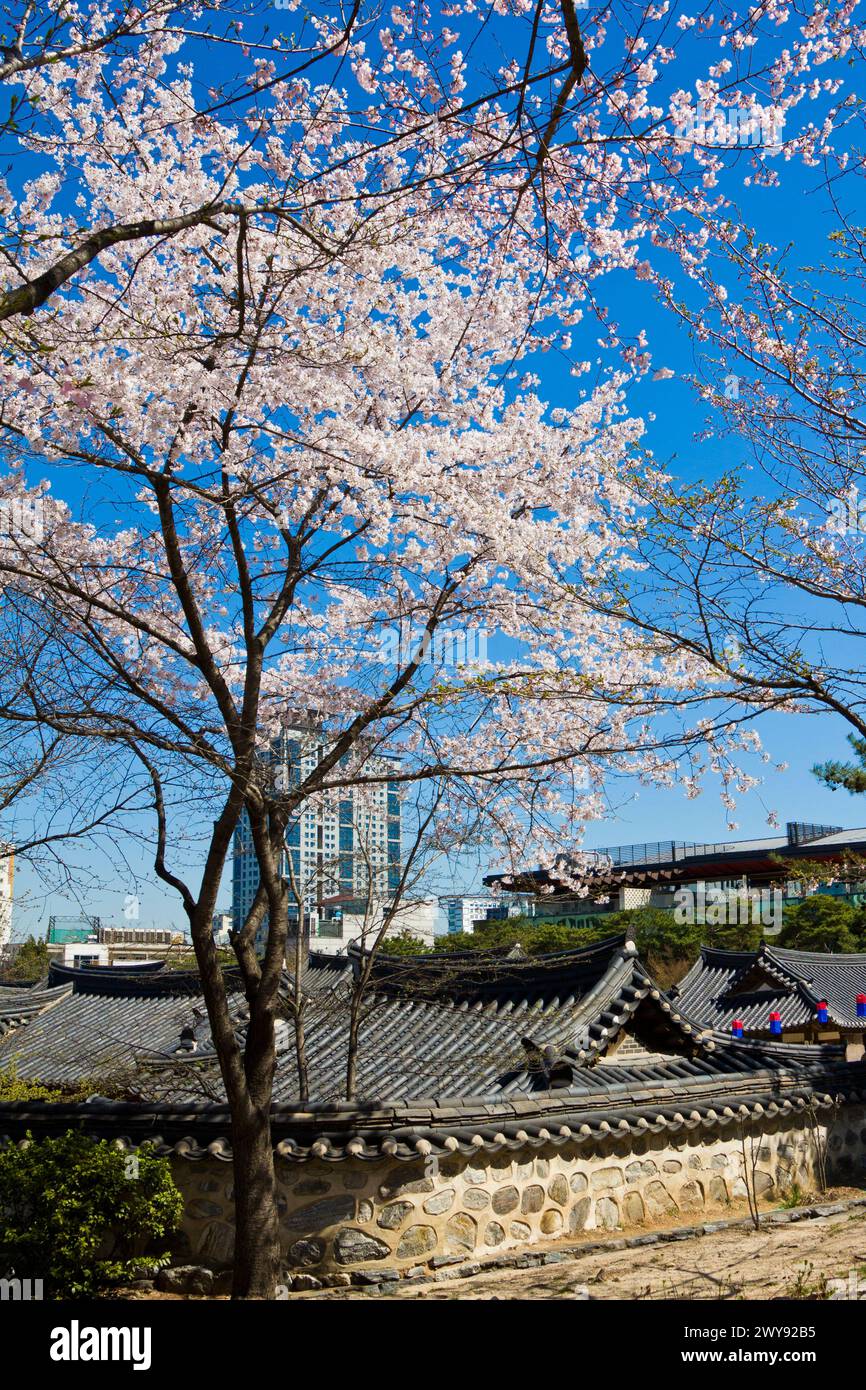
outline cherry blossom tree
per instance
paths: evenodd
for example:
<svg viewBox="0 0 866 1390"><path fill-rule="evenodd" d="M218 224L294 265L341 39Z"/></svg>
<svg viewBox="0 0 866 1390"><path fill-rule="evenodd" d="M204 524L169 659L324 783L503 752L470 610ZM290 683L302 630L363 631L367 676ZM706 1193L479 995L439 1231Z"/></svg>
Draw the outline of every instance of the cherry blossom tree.
<svg viewBox="0 0 866 1390"><path fill-rule="evenodd" d="M268 1292L278 1246L268 1114L274 1065L273 1018L286 945L288 888L280 869L286 830L300 806L354 786L373 792L385 782L447 785L439 815L475 823L482 804L499 851L547 853L602 809L604 777L611 770L672 778L668 737L652 723L659 710L689 699L693 675L683 661L658 671L657 652L624 640L615 621L594 619L587 596L624 557L620 538L630 510L625 475L638 424L624 416L614 382L572 410L549 411L530 386L511 387L500 371L517 354L529 296L517 268L480 315L484 270L453 262L447 218L432 214L408 236L400 222L378 248L308 270L301 236L247 228L240 241L191 261L179 241L138 267L120 301L108 306L101 291L71 299L44 323L25 389L9 392L4 409L5 438L19 465L46 468L57 486L41 493L41 537L8 536L0 552L5 616L44 609L48 666L34 678L37 719L67 738L99 738L133 752L152 780L157 873L180 893L190 924L232 1115L238 1231L237 1293ZM233 941L251 1000L244 1049L233 1032L210 926L223 869L241 812L248 816L262 881L248 920ZM164 791L181 764L210 779L217 805L205 839L203 868L192 883L173 866L174 825L189 813ZM262 754L262 742L291 722L310 709L327 732L327 752L300 785L282 786ZM486 628L503 645L499 659L449 670L417 643L392 663L382 634ZM253 942L266 915L269 937L260 961ZM376 760L397 752L399 768L384 773Z"/></svg>
<svg viewBox="0 0 866 1390"><path fill-rule="evenodd" d="M39 507L39 535L5 532L0 545L1 625L27 619L39 657L24 700L11 689L4 717L129 754L149 783L157 874L179 894L189 921L232 1122L237 1230L234 1296L268 1296L279 1252L270 1116L278 987L285 960L290 888L283 870L286 833L302 807L354 790L374 797L386 780L423 791L435 816L480 833L505 862L551 857L605 810L607 781L619 774L672 782L682 749L723 767L754 742L745 714L703 710L719 668L702 652L624 623L619 583L634 567L642 423L627 413L626 380L654 369L646 333L614 322L604 288L617 272L670 296L671 268L696 278L732 207L720 179L767 181L766 151L718 141L716 115L736 110L738 132L771 124L776 151L810 160L826 141L824 125L777 132L810 102L831 122L843 99L834 68L854 40L849 6L673 14L668 5L578 12L572 3L395 7L390 13L309 7L291 36L274 32L271 12L164 6L82 13L65 1L15 12L2 76L16 96L2 132L12 171L0 188L4 221L0 425L8 494L21 508ZM210 926L222 875L241 816L248 818L261 885L233 942L251 1009L243 1044L234 1031ZM302 713L325 733L325 753L299 782L282 785L263 750ZM586 382L564 406L539 395L538 368L546 351ZM440 634L496 633L496 653L452 663L435 644ZM202 857L195 873L177 865L192 794L201 801ZM830 62L829 87L806 77ZM267 920L264 955L254 940Z"/></svg>
<svg viewBox="0 0 866 1390"><path fill-rule="evenodd" d="M301 228L310 256L339 256L385 213L418 216L418 199L446 209L469 243L488 252L493 283L499 247L523 248L532 265L598 321L605 342L624 348L633 368L648 368L645 335L636 327L624 341L598 288L612 269L628 268L675 299L677 280L653 252L662 249L691 275L700 273L716 240L734 240L741 223L724 176L734 167L736 188L772 186L784 161L820 161L850 98L845 64L862 40L853 3L688 6L498 0L489 9L459 0L437 8L414 0L385 14L361 0L350 5L244 2L234 5L117 0L91 8L70 0L7 0L0 13L0 90L8 94L0 128L7 182L0 184L4 275L0 322L25 318L118 246L127 248L126 269L176 236L196 245L241 223ZM326 213L349 203L353 215L331 221Z"/></svg>

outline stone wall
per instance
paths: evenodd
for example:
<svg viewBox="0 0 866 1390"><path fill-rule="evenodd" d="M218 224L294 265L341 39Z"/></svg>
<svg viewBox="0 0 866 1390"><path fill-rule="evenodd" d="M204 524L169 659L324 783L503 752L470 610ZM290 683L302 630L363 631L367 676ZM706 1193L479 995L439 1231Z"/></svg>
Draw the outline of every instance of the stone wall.
<svg viewBox="0 0 866 1390"><path fill-rule="evenodd" d="M527 1245L543 1245L587 1231L637 1228L659 1221L694 1220L694 1213L721 1213L732 1200L747 1197L742 1143L734 1125L709 1133L703 1128L609 1141L592 1151L577 1145L408 1163L347 1161L278 1164L281 1231L288 1266L312 1272L410 1267L472 1256L477 1259ZM747 1133L747 1155L756 1154L755 1184L760 1197L774 1200L797 1184L804 1192L818 1189L818 1143L826 1144L832 1181L857 1183L866 1169L866 1110L863 1106L841 1109L827 1126L813 1130L807 1117L778 1117ZM177 1159L174 1173L187 1201L179 1254L218 1267L228 1264L232 1253L232 1165L212 1159L200 1162Z"/></svg>

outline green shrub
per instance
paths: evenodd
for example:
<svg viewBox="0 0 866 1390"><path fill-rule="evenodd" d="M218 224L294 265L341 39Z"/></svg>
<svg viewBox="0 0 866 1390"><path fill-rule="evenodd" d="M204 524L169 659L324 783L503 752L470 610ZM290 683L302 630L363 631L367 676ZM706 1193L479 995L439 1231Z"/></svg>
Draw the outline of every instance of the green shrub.
<svg viewBox="0 0 866 1390"><path fill-rule="evenodd" d="M434 947L437 953L487 952L492 951L504 952L515 945L520 945L527 955L533 956L578 949L615 933L619 928L574 927L563 922L541 919L503 919L489 923L471 933L459 933L437 936Z"/></svg>
<svg viewBox="0 0 866 1390"><path fill-rule="evenodd" d="M732 951L757 951L764 940L764 924L759 921L736 922L721 924L708 924L704 930L704 944L717 948Z"/></svg>
<svg viewBox="0 0 866 1390"><path fill-rule="evenodd" d="M168 1256L163 1252L167 1237L178 1227L184 1206L167 1161L143 1147L131 1155L108 1142L72 1132L35 1142L30 1135L25 1146L8 1145L0 1150L0 1275L42 1279L50 1298L90 1296L108 1285L139 1276L143 1269L166 1264Z"/></svg>
<svg viewBox="0 0 866 1390"><path fill-rule="evenodd" d="M422 955L429 953L429 946L409 931L404 929L390 937L386 937L381 944L380 948L385 954L402 957Z"/></svg>
<svg viewBox="0 0 866 1390"><path fill-rule="evenodd" d="M806 1205L810 1198L810 1193L802 1189L798 1183L794 1182L790 1186L786 1188L779 1203L780 1208L784 1210L793 1209Z"/></svg>
<svg viewBox="0 0 866 1390"><path fill-rule="evenodd" d="M123 1084L126 1078L120 1070L113 1075L105 1074L82 1080L75 1084L63 1087L51 1086L38 1079L26 1079L18 1076L15 1058L5 1067L0 1066L0 1103L38 1101L51 1103L83 1101L93 1095L114 1096L120 1099L129 1099L133 1087Z"/></svg>
<svg viewBox="0 0 866 1390"><path fill-rule="evenodd" d="M859 945L856 934L859 924L855 909L843 899L824 894L815 894L796 906L785 909L782 930L778 938L780 946L809 951L848 953L858 951Z"/></svg>
<svg viewBox="0 0 866 1390"><path fill-rule="evenodd" d="M610 913L598 913L594 921L577 926L557 919L516 917L507 919L492 919L476 926L472 933L455 933L435 937L434 950L442 954L495 951L502 953L519 944L528 956L535 956L579 949L634 927L639 951L654 957L680 961L694 959L701 944L702 927L678 925L673 913L662 909L645 907ZM401 955L421 954L430 948L411 938L395 937L384 942L382 947L388 954Z"/></svg>
<svg viewBox="0 0 866 1390"><path fill-rule="evenodd" d="M16 952L11 963L3 972L3 977L7 982L40 980L48 974L49 958L47 943L43 940L36 939L31 936L22 943Z"/></svg>
<svg viewBox="0 0 866 1390"><path fill-rule="evenodd" d="M195 953L191 946L185 944L181 946L174 946L166 954L164 961L164 969L182 972L197 972L199 968ZM223 968L237 967L237 958L233 950L229 947L220 947L217 951L217 960Z"/></svg>
<svg viewBox="0 0 866 1390"><path fill-rule="evenodd" d="M50 1088L37 1080L26 1080L18 1077L16 1065L13 1061L8 1067L0 1067L0 1102L41 1101L51 1102L70 1098L65 1093L55 1088Z"/></svg>
<svg viewBox="0 0 866 1390"><path fill-rule="evenodd" d="M673 983L695 959L703 943L735 951L757 949L764 937L761 922L717 926L677 922L675 913L668 909L646 906L596 914L594 920L577 925L555 919L518 917L506 919L493 919L477 924L473 932L442 935L435 938L434 951L441 954L496 951L503 952L518 943L529 956L575 950L630 929L634 931L637 948L652 969L658 969ZM382 944L387 954L409 956L426 952L430 948L412 938L395 936Z"/></svg>
<svg viewBox="0 0 866 1390"><path fill-rule="evenodd" d="M701 944L704 927L698 924L677 922L675 912L666 909L647 906L613 912L606 917L608 934L630 929L634 931L637 948L642 955L668 960L690 959L696 956Z"/></svg>

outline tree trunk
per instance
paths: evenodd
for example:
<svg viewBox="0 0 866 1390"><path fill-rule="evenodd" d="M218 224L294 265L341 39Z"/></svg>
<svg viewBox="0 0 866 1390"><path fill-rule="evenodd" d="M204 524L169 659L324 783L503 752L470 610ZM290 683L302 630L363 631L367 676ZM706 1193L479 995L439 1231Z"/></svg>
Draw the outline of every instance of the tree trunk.
<svg viewBox="0 0 866 1390"><path fill-rule="evenodd" d="M276 1061L274 1018L278 989L285 960L287 916L285 887L280 878L273 843L259 845L261 880L268 893L268 934L264 957L259 962L249 940L239 956L250 1014L243 1046L243 1082L234 1075L226 1078L226 1089L232 1113L235 1202L235 1249L232 1299L273 1299L281 1254L277 1197L270 1117ZM280 824L268 831L272 840L281 841L285 828Z"/></svg>
<svg viewBox="0 0 866 1390"><path fill-rule="evenodd" d="M233 1165L235 1212L235 1248L232 1299L273 1299L281 1252L273 1149L268 1115L254 1109L246 1119L234 1118L232 1126Z"/></svg>
<svg viewBox="0 0 866 1390"><path fill-rule="evenodd" d="M351 1101L356 1100L358 1051L360 1023L359 1008L359 1002L353 1001L350 1016L347 1057L346 1080L346 1100Z"/></svg>
<svg viewBox="0 0 866 1390"><path fill-rule="evenodd" d="M308 961L309 953L309 944L304 931L304 910L302 901L299 905L298 929L294 941L294 1010L294 1029L298 1078L298 1100L305 1103L309 1100L308 1077L304 1015L306 1005L306 998L303 992L303 984L304 968Z"/></svg>
<svg viewBox="0 0 866 1390"><path fill-rule="evenodd" d="M294 1012L294 1026L296 1057L298 1080L298 1098L300 1102L306 1103L309 1099L308 1069L304 1018L303 1016L304 1008L303 1004L296 1004Z"/></svg>

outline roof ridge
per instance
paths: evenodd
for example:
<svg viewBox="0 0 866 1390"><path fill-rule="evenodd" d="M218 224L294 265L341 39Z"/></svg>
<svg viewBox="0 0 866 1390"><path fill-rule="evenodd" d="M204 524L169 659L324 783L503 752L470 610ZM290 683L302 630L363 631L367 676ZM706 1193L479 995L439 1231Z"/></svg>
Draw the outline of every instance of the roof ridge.
<svg viewBox="0 0 866 1390"><path fill-rule="evenodd" d="M851 964L857 963L866 966L866 952L831 952L803 951L792 948L787 948L767 943L767 951L797 960L807 961L814 963L830 965Z"/></svg>

